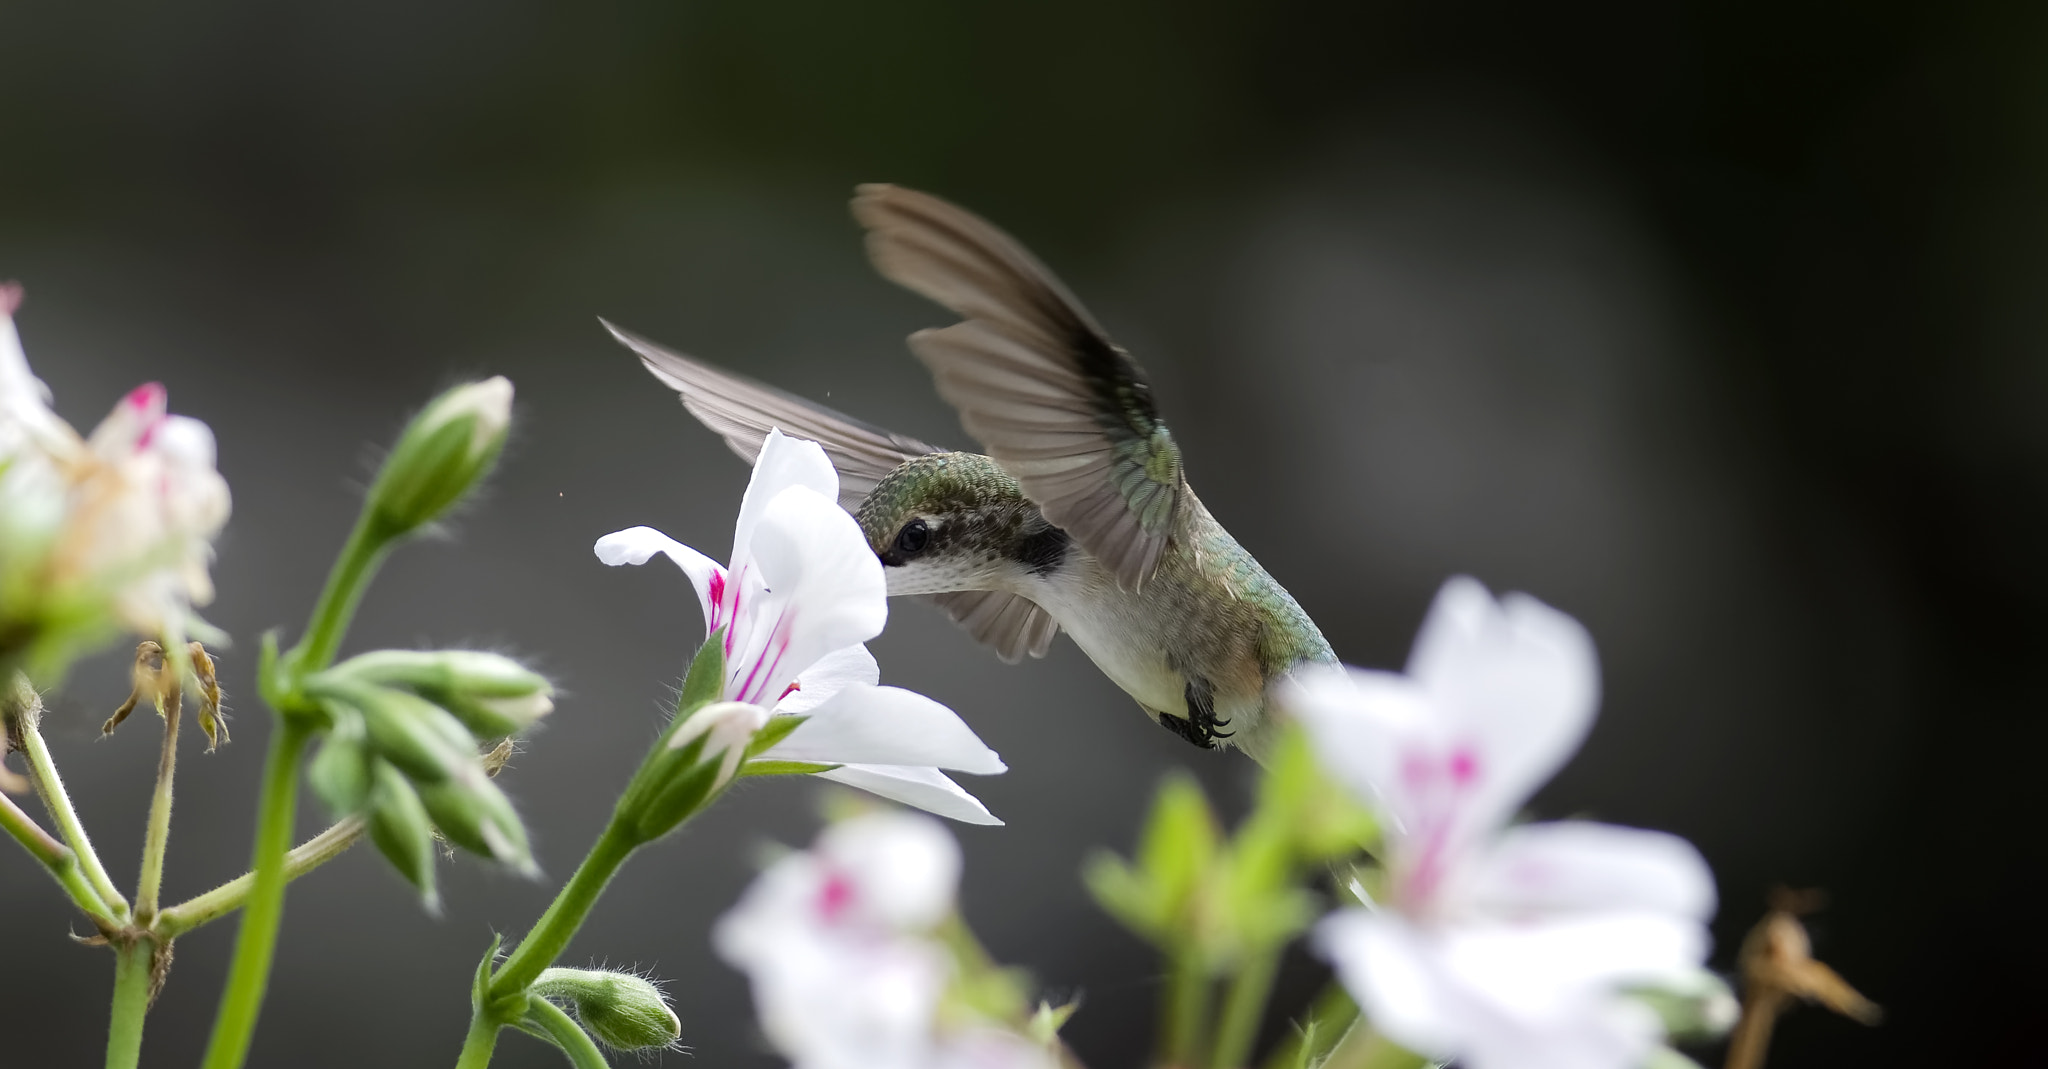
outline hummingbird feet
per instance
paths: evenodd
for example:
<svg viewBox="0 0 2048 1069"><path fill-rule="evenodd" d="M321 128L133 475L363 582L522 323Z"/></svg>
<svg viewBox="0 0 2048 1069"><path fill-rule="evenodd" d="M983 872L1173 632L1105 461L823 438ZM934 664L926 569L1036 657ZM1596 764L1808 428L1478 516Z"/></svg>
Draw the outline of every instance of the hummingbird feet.
<svg viewBox="0 0 2048 1069"><path fill-rule="evenodd" d="M1220 740L1230 738L1235 732L1222 730L1231 722L1227 719L1220 719L1215 715L1212 694L1205 681L1191 679L1186 686L1185 695L1187 713L1185 717L1162 713L1158 718L1159 723L1194 746L1205 750L1220 748Z"/></svg>

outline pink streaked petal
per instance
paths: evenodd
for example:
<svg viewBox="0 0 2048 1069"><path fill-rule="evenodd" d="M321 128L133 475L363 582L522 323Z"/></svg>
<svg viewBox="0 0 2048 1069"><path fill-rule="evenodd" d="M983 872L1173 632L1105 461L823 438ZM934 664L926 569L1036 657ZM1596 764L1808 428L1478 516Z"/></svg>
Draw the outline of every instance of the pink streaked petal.
<svg viewBox="0 0 2048 1069"><path fill-rule="evenodd" d="M830 652L867 641L881 632L887 620L887 594L881 566L853 518L833 500L802 486L783 491L763 512L753 537L754 561L770 601L753 614L782 628L772 649L766 636L745 643L744 650L777 658L759 686L762 694L771 700L792 680Z"/></svg>
<svg viewBox="0 0 2048 1069"><path fill-rule="evenodd" d="M599 560L608 565L643 564L657 553L665 555L681 569L690 580L697 594L708 630L715 626L710 593L714 579L723 580L726 572L715 561L650 527L640 526L606 535L595 542L594 551Z"/></svg>
<svg viewBox="0 0 2048 1069"><path fill-rule="evenodd" d="M167 392L160 383L147 383L133 390L123 398L89 436L88 445L98 456L110 461L119 461L143 447L165 416L167 407Z"/></svg>
<svg viewBox="0 0 2048 1069"><path fill-rule="evenodd" d="M1683 839L1664 833L1589 822L1536 823L1511 829L1498 838L1478 863L1469 867L1466 881L1455 894L1467 909L1510 918L1604 911L1641 911L1704 922L1714 914L1717 893L1710 870L1697 849Z"/></svg>
<svg viewBox="0 0 2048 1069"><path fill-rule="evenodd" d="M952 911L963 864L958 844L942 824L918 813L880 812L836 823L822 832L813 851L828 875L847 879L854 890L860 917L866 923L905 932L930 930Z"/></svg>
<svg viewBox="0 0 2048 1069"><path fill-rule="evenodd" d="M777 715L798 715L807 714L846 688L860 686L876 686L879 681L879 666L865 645L855 645L827 654L799 676L775 707Z"/></svg>

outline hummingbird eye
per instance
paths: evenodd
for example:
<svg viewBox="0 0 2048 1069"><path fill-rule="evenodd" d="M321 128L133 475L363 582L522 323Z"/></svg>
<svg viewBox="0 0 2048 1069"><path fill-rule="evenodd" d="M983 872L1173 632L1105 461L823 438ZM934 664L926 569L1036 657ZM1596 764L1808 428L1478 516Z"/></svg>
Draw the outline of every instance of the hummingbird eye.
<svg viewBox="0 0 2048 1069"><path fill-rule="evenodd" d="M929 528L922 518L911 520L901 531L896 540L897 551L906 556L918 554L925 549L929 539Z"/></svg>

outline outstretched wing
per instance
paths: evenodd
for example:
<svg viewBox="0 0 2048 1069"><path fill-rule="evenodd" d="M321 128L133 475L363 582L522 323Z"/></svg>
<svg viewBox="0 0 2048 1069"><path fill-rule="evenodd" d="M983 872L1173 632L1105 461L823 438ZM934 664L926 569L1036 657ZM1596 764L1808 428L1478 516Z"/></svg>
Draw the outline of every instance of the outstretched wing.
<svg viewBox="0 0 2048 1069"><path fill-rule="evenodd" d="M1004 663L1017 664L1027 654L1035 658L1044 658L1059 630L1059 624L1042 608L1025 597L999 591L956 591L931 595L931 600L975 639L994 648Z"/></svg>
<svg viewBox="0 0 2048 1069"><path fill-rule="evenodd" d="M818 441L840 476L840 504L853 512L881 478L909 458L942 451L924 442L882 429L784 391L659 346L601 319L615 338L637 354L649 372L678 392L685 408L705 426L721 436L733 451L750 465L758 455L770 429L777 428L792 436Z"/></svg>
<svg viewBox="0 0 2048 1069"><path fill-rule="evenodd" d="M1190 499L1177 445L1155 411L1143 368L1117 346L1057 278L1011 237L967 211L927 194L889 185L862 185L853 202L853 213L866 230L869 256L882 275L959 313L966 321L950 327L918 331L908 339L913 352L933 371L939 391L961 414L963 428L980 440L1042 510L1109 568L1124 589L1136 589L1152 575L1184 502Z"/></svg>

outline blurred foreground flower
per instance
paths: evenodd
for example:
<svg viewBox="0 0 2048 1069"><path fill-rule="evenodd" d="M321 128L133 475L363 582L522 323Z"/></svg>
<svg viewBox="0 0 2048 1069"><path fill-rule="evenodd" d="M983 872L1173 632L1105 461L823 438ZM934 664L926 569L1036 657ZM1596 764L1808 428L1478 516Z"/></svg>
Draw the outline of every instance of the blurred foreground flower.
<svg viewBox="0 0 2048 1069"><path fill-rule="evenodd" d="M158 383L145 384L128 394L86 439L49 409L50 393L29 367L11 316L22 298L19 285L0 285L0 659L44 677L59 676L70 659L120 625L179 652L190 634L215 642L223 637L192 614L191 607L212 600L210 542L230 515L229 487L216 470L212 431L199 420L167 414L167 391Z"/></svg>
<svg viewBox="0 0 2048 1069"><path fill-rule="evenodd" d="M1575 620L1524 595L1497 602L1474 580L1456 577L1443 587L1417 639L1406 675L1335 668L1304 676L1285 696L1331 773L1379 811L1386 840L1387 883L1383 908L1341 910L1319 926L1319 942L1377 1029L1419 1053L1481 1069L1523 1066L1635 1069L1657 1049L1663 1025L1648 1007L1623 995L1622 989L1676 981L1695 972L1704 958L1715 890L1706 865L1691 844L1665 834L1579 821L1507 827L1520 805L1571 756L1590 727L1598 700L1597 662L1590 638Z"/></svg>
<svg viewBox="0 0 2048 1069"><path fill-rule="evenodd" d="M1044 1047L971 1012L946 996L964 977L935 931L952 917L961 864L958 846L941 825L919 814L883 813L853 818L826 829L811 851L787 855L763 873L713 931L714 946L723 959L748 974L761 1024L771 1042L800 1069L1054 1069L1059 1062Z"/></svg>
<svg viewBox="0 0 2048 1069"><path fill-rule="evenodd" d="M758 758L764 761L833 766L815 774L967 823L1002 823L938 769L989 775L1006 771L1002 762L953 711L920 694L878 684L879 668L862 643L880 633L888 617L882 568L857 524L837 503L838 477L819 445L771 432L760 453L739 514L730 566L720 564L649 527L637 527L604 536L594 550L606 565L642 564L657 553L665 554L685 572L697 590L709 634L723 630L727 674L721 697L779 715L808 718ZM671 742L681 746L700 735L685 728ZM722 713L721 724L739 723Z"/></svg>

